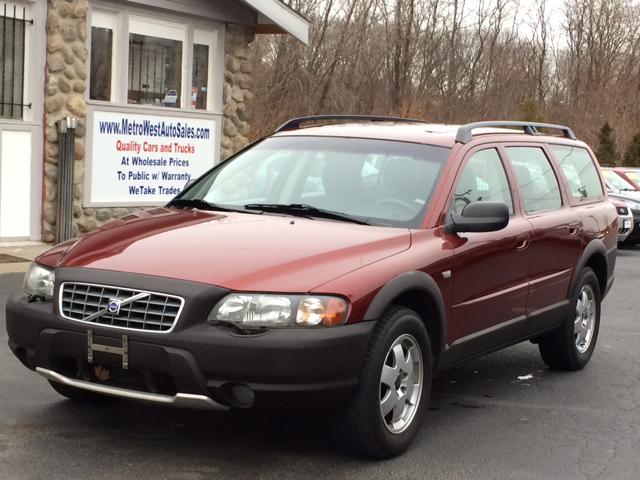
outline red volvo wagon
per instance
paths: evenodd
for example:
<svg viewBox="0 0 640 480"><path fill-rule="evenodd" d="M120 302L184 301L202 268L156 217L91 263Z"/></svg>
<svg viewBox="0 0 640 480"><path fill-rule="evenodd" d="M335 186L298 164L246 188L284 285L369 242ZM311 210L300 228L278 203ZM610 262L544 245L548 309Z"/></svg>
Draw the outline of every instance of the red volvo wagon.
<svg viewBox="0 0 640 480"><path fill-rule="evenodd" d="M23 291L15 293L6 304L10 348L25 366L44 376L55 390L71 399L89 401L112 396L213 410L319 408L331 411L336 434L353 452L379 458L393 457L407 449L417 434L428 406L432 375L446 366L527 340L537 343L544 362L557 369L576 370L588 364L598 337L601 303L614 281L618 213L609 202L593 152L566 127L522 122L484 122L458 126L438 126L404 118L322 116L295 119L212 168L162 208L148 210L116 220L91 233L56 246L36 259L26 276ZM537 132L539 127L560 132L557 136Z"/></svg>

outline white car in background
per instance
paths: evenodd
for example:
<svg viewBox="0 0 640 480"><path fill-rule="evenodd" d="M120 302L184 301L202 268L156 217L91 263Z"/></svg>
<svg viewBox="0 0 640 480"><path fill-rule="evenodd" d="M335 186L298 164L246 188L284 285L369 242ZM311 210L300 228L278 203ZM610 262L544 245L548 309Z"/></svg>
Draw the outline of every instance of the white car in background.
<svg viewBox="0 0 640 480"><path fill-rule="evenodd" d="M631 216L631 225L629 229L624 228L625 225L624 220L630 217L625 216L621 220L621 211L618 207L619 222L618 239L618 243L624 243L627 245L634 245L640 243L640 192L626 180L610 170L604 168L601 169L606 185L610 201L616 200L624 203L628 212Z"/></svg>
<svg viewBox="0 0 640 480"><path fill-rule="evenodd" d="M618 213L618 243L624 242L630 235L634 229L633 214L624 201L610 197L610 202L615 206Z"/></svg>

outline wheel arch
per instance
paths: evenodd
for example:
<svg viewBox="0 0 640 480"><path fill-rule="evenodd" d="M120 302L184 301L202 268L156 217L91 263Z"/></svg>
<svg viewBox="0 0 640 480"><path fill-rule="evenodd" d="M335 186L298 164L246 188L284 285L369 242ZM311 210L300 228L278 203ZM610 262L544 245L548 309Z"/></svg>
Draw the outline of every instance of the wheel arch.
<svg viewBox="0 0 640 480"><path fill-rule="evenodd" d="M421 271L409 271L395 276L380 289L370 304L364 316L365 321L377 320L390 305L403 306L416 312L424 323L431 342L434 371L438 369L445 351L446 331L446 317L443 299L440 291L436 283L431 276Z"/></svg>
<svg viewBox="0 0 640 480"><path fill-rule="evenodd" d="M606 247L602 241L597 239L591 241L584 250L577 264L570 286L569 295L573 294L576 285L581 273L585 267L591 268L594 272L598 280L601 294L604 299L607 289L608 280L613 271L613 265L610 265L609 256Z"/></svg>

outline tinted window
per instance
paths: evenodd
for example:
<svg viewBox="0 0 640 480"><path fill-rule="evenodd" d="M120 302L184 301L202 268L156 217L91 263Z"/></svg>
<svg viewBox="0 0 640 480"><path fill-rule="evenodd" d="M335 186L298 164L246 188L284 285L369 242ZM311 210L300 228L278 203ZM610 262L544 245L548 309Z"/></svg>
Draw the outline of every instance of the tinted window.
<svg viewBox="0 0 640 480"><path fill-rule="evenodd" d="M465 165L455 190L450 211L454 211L460 213L465 206L476 201L502 201L508 205L510 213L513 213L512 201L509 186L506 175L498 154L495 149L488 149L473 153Z"/></svg>
<svg viewBox="0 0 640 480"><path fill-rule="evenodd" d="M513 166L521 191L525 212L530 214L535 212L559 208L562 204L557 180L548 159L541 148L534 147L507 147L506 151Z"/></svg>
<svg viewBox="0 0 640 480"><path fill-rule="evenodd" d="M390 141L340 138L284 137L269 138L216 167L181 197L187 199L203 199L211 203L236 206L258 203L281 204L303 204L352 216L376 224L415 227L420 225L443 166L450 152L449 148Z"/></svg>
<svg viewBox="0 0 640 480"><path fill-rule="evenodd" d="M560 164L569 184L572 195L576 198L581 198L594 197L603 195L602 187L595 163L594 163L587 150L582 148L556 145L549 145Z"/></svg>

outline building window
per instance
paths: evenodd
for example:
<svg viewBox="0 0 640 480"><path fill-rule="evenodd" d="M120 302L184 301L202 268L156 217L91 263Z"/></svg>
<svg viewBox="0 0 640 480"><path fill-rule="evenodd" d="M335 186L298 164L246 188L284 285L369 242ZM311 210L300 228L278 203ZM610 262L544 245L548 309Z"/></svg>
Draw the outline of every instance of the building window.
<svg viewBox="0 0 640 480"><path fill-rule="evenodd" d="M119 16L112 12L93 10L91 16L91 44L89 90L89 99L111 102L117 100L117 91L118 80L114 75L114 69L119 59L118 55L117 40L120 34L119 23Z"/></svg>
<svg viewBox="0 0 640 480"><path fill-rule="evenodd" d="M151 105L181 108L182 71L182 53L183 43L179 41L137 34L130 34L129 46L128 103L132 104Z"/></svg>
<svg viewBox="0 0 640 480"><path fill-rule="evenodd" d="M0 50L2 54L2 71L0 75L0 118L9 119L22 119L24 107L32 107L24 104L25 43L26 37L26 23L33 24L33 20L26 20L26 8L18 9L15 5L11 8L4 4L0 14Z"/></svg>
<svg viewBox="0 0 640 480"><path fill-rule="evenodd" d="M209 61L209 46L207 45L194 44L193 53L192 91L192 96L191 103L193 109L204 110L207 108L207 96Z"/></svg>
<svg viewBox="0 0 640 480"><path fill-rule="evenodd" d="M165 107L184 110L211 111L219 107L217 99L209 94L213 86L222 79L217 59L222 53L219 49L219 24L208 28L201 28L149 16L142 16L121 12L91 9L91 52L90 59L89 100L111 102L122 105L127 104L148 107Z"/></svg>
<svg viewBox="0 0 640 480"><path fill-rule="evenodd" d="M110 28L92 27L91 42L91 60L90 99L94 100L111 101L111 96L112 55L113 45L113 32Z"/></svg>

